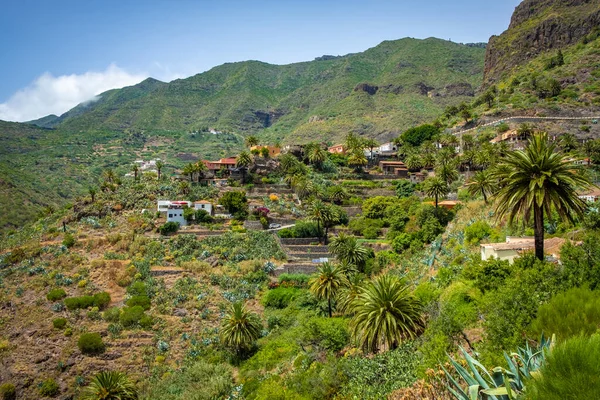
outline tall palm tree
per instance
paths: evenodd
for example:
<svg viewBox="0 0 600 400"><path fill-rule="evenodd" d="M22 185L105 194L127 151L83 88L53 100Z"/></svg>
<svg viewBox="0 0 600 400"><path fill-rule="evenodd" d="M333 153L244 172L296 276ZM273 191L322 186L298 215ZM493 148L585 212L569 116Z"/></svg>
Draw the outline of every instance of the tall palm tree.
<svg viewBox="0 0 600 400"><path fill-rule="evenodd" d="M224 318L221 328L220 338L223 345L235 351L238 355L251 348L255 341L261 336L262 326L258 314L251 312L246 309L245 305L240 302L236 302L231 304L228 314Z"/></svg>
<svg viewBox="0 0 600 400"><path fill-rule="evenodd" d="M134 174L134 180L136 180L137 182L138 176L139 168L137 164L133 164L131 169Z"/></svg>
<svg viewBox="0 0 600 400"><path fill-rule="evenodd" d="M509 153L501 165L501 173L496 173L494 177L499 180L502 187L498 192L496 209L498 218L508 216L509 223L513 223L517 216L522 216L524 223L528 221L533 213L535 244L535 256L542 261L544 257L544 212L549 216L553 209L564 220L573 221L575 216L582 216L586 208L585 202L577 196L576 189L584 189L592 186L588 179L582 172L580 167L563 154L556 152L556 146L549 141L546 133L533 134L524 150Z"/></svg>
<svg viewBox="0 0 600 400"><path fill-rule="evenodd" d="M246 172L248 167L252 162L252 158L251 154L247 151L242 151L238 156L236 160L236 167L240 168L242 172L242 184L245 183Z"/></svg>
<svg viewBox="0 0 600 400"><path fill-rule="evenodd" d="M321 232L321 228L333 217L330 214L330 208L324 203L320 199L315 199L309 204L307 212L307 219L308 219L317 223L317 228L318 232ZM319 236L319 242L323 239Z"/></svg>
<svg viewBox="0 0 600 400"><path fill-rule="evenodd" d="M259 141L258 140L255 136L251 135L252 136L248 136L245 140L245 143L248 148L258 145Z"/></svg>
<svg viewBox="0 0 600 400"><path fill-rule="evenodd" d="M291 185L294 191L300 199L305 199L315 192L315 186L312 180L307 177L308 176L302 175L294 175L291 181Z"/></svg>
<svg viewBox="0 0 600 400"><path fill-rule="evenodd" d="M362 149L356 148L350 154L348 158L348 165L353 166L356 170L360 170L363 167L368 164L368 160L366 158Z"/></svg>
<svg viewBox="0 0 600 400"><path fill-rule="evenodd" d="M91 187L88 189L88 193L89 193L91 198L91 202L94 203L95 201L96 189Z"/></svg>
<svg viewBox="0 0 600 400"><path fill-rule="evenodd" d="M408 155L404 161L405 164L407 168L411 171L418 171L423 167L423 163L420 156L415 153L411 153L413 154Z"/></svg>
<svg viewBox="0 0 600 400"><path fill-rule="evenodd" d="M327 191L329 200L336 204L340 204L345 200L347 200L350 196L344 187L337 185L329 187Z"/></svg>
<svg viewBox="0 0 600 400"><path fill-rule="evenodd" d="M438 165L435 171L436 175L437 176L449 185L453 182L457 180L459 177L458 167L455 165L454 161L450 162L446 162Z"/></svg>
<svg viewBox="0 0 600 400"><path fill-rule="evenodd" d="M185 194L189 194L190 190L190 183L186 181L183 181L179 183L179 192L185 195Z"/></svg>
<svg viewBox="0 0 600 400"><path fill-rule="evenodd" d="M368 249L359 244L357 240L354 236L347 235L342 232L338 236L333 238L329 246L329 250L341 263L345 263L350 265L362 272L368 257L369 252Z"/></svg>
<svg viewBox="0 0 600 400"><path fill-rule="evenodd" d="M444 180L437 176L428 178L423 182L423 189L427 196L435 198L435 204L436 210L438 207L439 198L447 195L449 191L448 185Z"/></svg>
<svg viewBox="0 0 600 400"><path fill-rule="evenodd" d="M422 309L418 300L409 292L409 288L396 277L388 274L376 277L362 287L352 304L352 309L355 313L350 322L352 334L358 341L363 349L370 352L376 352L382 348L392 350L398 347L403 340L414 338L423 329L424 323L421 313Z"/></svg>
<svg viewBox="0 0 600 400"><path fill-rule="evenodd" d="M199 161L195 164L194 168L197 175L198 183L203 178L208 170L207 166L201 161Z"/></svg>
<svg viewBox="0 0 600 400"><path fill-rule="evenodd" d="M486 205L488 201L487 195L493 193L495 185L495 180L492 176L492 174L487 170L476 172L467 185L468 191L473 196L480 194L482 195Z"/></svg>
<svg viewBox="0 0 600 400"><path fill-rule="evenodd" d="M157 179L160 180L161 178L161 173L164 166L164 164L161 160L157 160L156 164L157 174Z"/></svg>
<svg viewBox="0 0 600 400"><path fill-rule="evenodd" d="M363 146L368 149L369 149L370 153L370 160L372 163L373 159L373 149L379 147L379 144L375 139L371 138L367 138L363 140Z"/></svg>
<svg viewBox="0 0 600 400"><path fill-rule="evenodd" d="M344 313L352 313L352 305L360 292L361 288L365 285L366 277L364 274L358 273L350 273L346 267L345 272L348 274L347 279L347 285L341 288L338 300L337 309Z"/></svg>
<svg viewBox="0 0 600 400"><path fill-rule="evenodd" d="M560 147L566 152L570 152L574 150L578 147L577 139L574 134L570 133L566 133L562 135L561 135L559 140L560 142Z"/></svg>
<svg viewBox="0 0 600 400"><path fill-rule="evenodd" d="M328 156L327 152L317 143L313 143L305 149L308 160L311 164L316 166L320 168L327 158Z"/></svg>
<svg viewBox="0 0 600 400"><path fill-rule="evenodd" d="M88 386L83 389L79 397L82 400L138 400L138 393L136 387L124 373L113 371L103 371L94 376Z"/></svg>
<svg viewBox="0 0 600 400"><path fill-rule="evenodd" d="M354 152L356 150L360 150L362 153L363 147L363 142L361 137L356 134L352 132L351 132L346 135L345 140L345 149L350 152Z"/></svg>
<svg viewBox="0 0 600 400"><path fill-rule="evenodd" d="M182 170L182 174L185 175L189 175L190 181L191 182L193 182L193 176L196 170L196 168L194 164L192 163L188 163L190 164L186 164Z"/></svg>
<svg viewBox="0 0 600 400"><path fill-rule="evenodd" d="M316 275L309 281L309 287L311 292L320 300L327 300L328 304L328 311L329 317L332 317L332 302L338 295L341 289L347 284L347 280L343 270L337 265L336 265L327 262L322 264L318 267Z"/></svg>
<svg viewBox="0 0 600 400"><path fill-rule="evenodd" d="M582 149L587 159L587 165L589 166L591 163L591 159L593 154L597 152L598 152L598 147L599 149L598 142L595 140L586 140L583 145Z"/></svg>

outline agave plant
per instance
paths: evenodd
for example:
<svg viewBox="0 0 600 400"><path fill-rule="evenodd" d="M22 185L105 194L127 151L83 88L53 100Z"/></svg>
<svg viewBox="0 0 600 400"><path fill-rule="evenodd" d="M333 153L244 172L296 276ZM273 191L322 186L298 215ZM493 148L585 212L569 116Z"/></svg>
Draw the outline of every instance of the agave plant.
<svg viewBox="0 0 600 400"><path fill-rule="evenodd" d="M105 371L97 374L86 388L84 388L79 398L83 400L134 400L138 399L138 395L136 387L124 373L115 371Z"/></svg>
<svg viewBox="0 0 600 400"><path fill-rule="evenodd" d="M517 352L509 355L505 352L504 357L507 362L508 370L501 367L493 368L490 373L484 366L462 348L460 348L467 365L467 369L451 357L450 362L456 373L468 386L461 385L442 365L442 367L450 383L447 388L458 400L517 400L526 390L525 379L531 378L540 367L544 364L546 356L555 340L554 335L551 339L547 339L542 335L539 346L534 349L528 345L518 348Z"/></svg>

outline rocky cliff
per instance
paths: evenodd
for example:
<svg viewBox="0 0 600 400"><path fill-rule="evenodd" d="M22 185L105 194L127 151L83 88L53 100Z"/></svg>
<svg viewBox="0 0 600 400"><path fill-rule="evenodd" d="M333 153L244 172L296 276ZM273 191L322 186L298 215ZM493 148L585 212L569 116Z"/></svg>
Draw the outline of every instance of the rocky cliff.
<svg viewBox="0 0 600 400"><path fill-rule="evenodd" d="M596 29L600 29L600 1L596 0L524 0L514 11L508 30L498 36L492 36L487 47L484 74L484 81L487 86L515 67L542 53L561 48L577 43Z"/></svg>

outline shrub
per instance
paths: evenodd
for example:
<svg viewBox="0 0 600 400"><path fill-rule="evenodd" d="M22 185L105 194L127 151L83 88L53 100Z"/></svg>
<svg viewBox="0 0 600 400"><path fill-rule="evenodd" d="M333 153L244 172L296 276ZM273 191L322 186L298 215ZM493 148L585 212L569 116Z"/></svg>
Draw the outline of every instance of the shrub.
<svg viewBox="0 0 600 400"><path fill-rule="evenodd" d="M16 389L14 385L15 384L9 383L8 382L0 385L0 399L3 400L16 400Z"/></svg>
<svg viewBox="0 0 600 400"><path fill-rule="evenodd" d="M589 337L576 337L556 346L547 357L546 362L539 371L541 373L533 379L529 380L527 386L528 398L550 400L579 399L600 399L600 386L597 379L600 374L600 364L598 360L600 356L600 334Z"/></svg>
<svg viewBox="0 0 600 400"><path fill-rule="evenodd" d="M145 295L138 295L131 297L126 303L128 307L131 307L140 306L145 310L149 310L151 306L151 302L149 297Z"/></svg>
<svg viewBox="0 0 600 400"><path fill-rule="evenodd" d="M100 309L104 309L110 302L110 295L105 292L100 292L92 296L83 296L66 298L64 301L65 306L70 310L81 309L85 309L94 306Z"/></svg>
<svg viewBox="0 0 600 400"><path fill-rule="evenodd" d="M177 222L169 221L171 222L166 222L166 223L159 227L159 230L160 234L165 236L178 231L180 224Z"/></svg>
<svg viewBox="0 0 600 400"><path fill-rule="evenodd" d="M112 307L103 312L103 318L105 321L112 322L119 322L120 310L118 307Z"/></svg>
<svg viewBox="0 0 600 400"><path fill-rule="evenodd" d="M91 355L102 354L105 350L105 346L99 333L84 333L79 336L78 342L78 346L80 350L83 354Z"/></svg>
<svg viewBox="0 0 600 400"><path fill-rule="evenodd" d="M484 221L480 220L468 226L464 230L465 234L465 238L469 243L473 244L477 244L483 239L491 235L492 233L492 229L488 223Z"/></svg>
<svg viewBox="0 0 600 400"><path fill-rule="evenodd" d="M136 281L127 288L127 293L133 296L142 295L147 295L147 288L145 283L141 281Z"/></svg>
<svg viewBox="0 0 600 400"><path fill-rule="evenodd" d="M543 332L549 334L555 334L558 340L565 340L571 337L581 335L591 335L595 333L600 325L600 292L591 290L587 288L573 288L564 293L559 294L552 298L548 303L541 306L538 311L537 316L532 325L532 331L539 335Z"/></svg>
<svg viewBox="0 0 600 400"><path fill-rule="evenodd" d="M281 286L301 288L307 287L310 276L306 274L294 274L284 273L279 276L278 281Z"/></svg>
<svg viewBox="0 0 600 400"><path fill-rule="evenodd" d="M67 295L64 289L60 288L56 288L58 289L53 289L48 292L47 296L46 296L49 301L58 301L63 299L68 296Z"/></svg>
<svg viewBox="0 0 600 400"><path fill-rule="evenodd" d="M66 327L67 321L65 318L57 318L53 320L53 327L56 329L62 329Z"/></svg>
<svg viewBox="0 0 600 400"><path fill-rule="evenodd" d="M49 378L42 382L39 386L39 392L41 396L52 397L56 396L59 392L59 387L55 380L53 378Z"/></svg>
<svg viewBox="0 0 600 400"><path fill-rule="evenodd" d="M336 352L345 347L349 340L348 325L348 321L344 319L340 318L313 317L303 323L301 328L301 340L306 343L312 345L316 345L324 349Z"/></svg>
<svg viewBox="0 0 600 400"><path fill-rule="evenodd" d="M412 239L411 235L407 233L401 233L395 237L392 242L392 247L395 252L400 253L404 252L404 251L410 247Z"/></svg>
<svg viewBox="0 0 600 400"><path fill-rule="evenodd" d="M100 309L104 309L109 304L111 300L110 295L106 292L99 292L94 295L94 300L93 304L94 306L99 308Z"/></svg>
<svg viewBox="0 0 600 400"><path fill-rule="evenodd" d="M294 288L277 288L272 290L267 291L263 299L263 305L267 307L280 308L285 308L296 298L301 294L301 290Z"/></svg>
<svg viewBox="0 0 600 400"><path fill-rule="evenodd" d="M70 248L74 246L76 242L76 240L72 234L68 233L66 233L63 240L62 244L68 248Z"/></svg>
<svg viewBox="0 0 600 400"><path fill-rule="evenodd" d="M143 307L138 305L131 307L125 307L123 308L119 318L120 323L125 327L128 328L134 327L139 324L143 316L145 315Z"/></svg>
<svg viewBox="0 0 600 400"><path fill-rule="evenodd" d="M213 219L209 213L205 210L200 209L196 211L195 215L195 219L197 223L211 223Z"/></svg>

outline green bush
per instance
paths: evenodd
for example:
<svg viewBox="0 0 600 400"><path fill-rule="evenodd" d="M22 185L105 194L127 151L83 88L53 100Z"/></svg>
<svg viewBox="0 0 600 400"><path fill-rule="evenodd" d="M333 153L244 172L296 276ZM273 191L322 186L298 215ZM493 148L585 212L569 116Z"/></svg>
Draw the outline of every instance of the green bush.
<svg viewBox="0 0 600 400"><path fill-rule="evenodd" d="M349 340L348 321L342 318L313 317L303 322L301 328L301 340L305 343L311 345L315 345L323 349L337 352L346 346Z"/></svg>
<svg viewBox="0 0 600 400"><path fill-rule="evenodd" d="M14 385L15 384L9 383L8 382L0 385L0 399L3 400L16 400L16 389Z"/></svg>
<svg viewBox="0 0 600 400"><path fill-rule="evenodd" d="M465 235L465 239L472 244L476 244L485 238L490 236L492 233L492 229L490 225L485 221L479 220L470 225L466 227L464 231Z"/></svg>
<svg viewBox="0 0 600 400"><path fill-rule="evenodd" d="M147 295L147 288L145 283L141 281L137 281L133 283L127 288L127 293L133 296L140 295Z"/></svg>
<svg viewBox="0 0 600 400"><path fill-rule="evenodd" d="M109 304L111 300L110 295L106 292L99 292L94 295L94 301L93 305L99 308L100 309L104 309Z"/></svg>
<svg viewBox="0 0 600 400"><path fill-rule="evenodd" d="M105 350L105 346L99 333L84 333L80 335L77 343L80 350L83 354L91 355L102 354Z"/></svg>
<svg viewBox="0 0 600 400"><path fill-rule="evenodd" d="M59 392L59 387L55 380L53 378L49 378L44 381L39 385L39 390L38 388L39 393L41 396L52 397L56 396Z"/></svg>
<svg viewBox="0 0 600 400"><path fill-rule="evenodd" d="M324 232L323 228L319 226L316 222L308 221L298 221L294 227L282 229L278 231L278 235L282 238L311 238L322 237Z"/></svg>
<svg viewBox="0 0 600 400"><path fill-rule="evenodd" d="M152 318L145 314L143 307L138 305L131 307L124 307L120 315L119 321L124 327L129 328L134 327L138 325L144 328L149 328L152 324Z"/></svg>
<svg viewBox="0 0 600 400"><path fill-rule="evenodd" d="M374 239L381 234L381 230L384 226L384 220L380 219L358 218L352 220L348 225L353 234L367 237L368 236L375 236L373 237L369 237L370 239Z"/></svg>
<svg viewBox="0 0 600 400"><path fill-rule="evenodd" d="M299 288L307 287L310 276L306 274L293 274L285 273L278 276L278 281L281 285L286 286L291 286Z"/></svg>
<svg viewBox="0 0 600 400"><path fill-rule="evenodd" d="M119 320L120 315L120 311L119 307L112 307L103 312L103 319L108 322L118 322Z"/></svg>
<svg viewBox="0 0 600 400"><path fill-rule="evenodd" d="M559 400L572 399L600 399L600 385L598 379L600 375L600 334L589 337L576 337L554 347L546 359L546 363L539 369L540 374L527 382L527 399Z"/></svg>
<svg viewBox="0 0 600 400"><path fill-rule="evenodd" d="M549 335L555 334L558 340L562 341L575 336L582 335L591 335L597 332L600 325L600 292L591 290L587 288L573 288L564 293L559 294L554 297L546 304L540 306L536 318L532 324L532 331L539 336L542 332Z"/></svg>
<svg viewBox="0 0 600 400"><path fill-rule="evenodd" d="M282 308L286 307L296 298L302 293L302 290L294 288L288 288L280 287L266 292L263 298L263 304L265 307Z"/></svg>
<svg viewBox="0 0 600 400"><path fill-rule="evenodd" d="M61 329L65 328L67 324L67 320L64 318L57 318L52 320L54 329Z"/></svg>
<svg viewBox="0 0 600 400"><path fill-rule="evenodd" d="M64 236L64 238L62 244L68 248L70 248L74 246L76 242L76 241L75 237L71 234L70 233L66 233Z"/></svg>
<svg viewBox="0 0 600 400"><path fill-rule="evenodd" d="M65 299L64 303L68 310L85 309L94 306L100 309L104 309L110 302L110 295L105 292L99 292L92 296L88 296L70 297Z"/></svg>
<svg viewBox="0 0 600 400"><path fill-rule="evenodd" d="M440 132L440 129L433 125L425 124L409 129L400 135L402 141L416 147L420 146L424 142L430 140Z"/></svg>
<svg viewBox="0 0 600 400"><path fill-rule="evenodd" d="M392 249L396 252L400 254L410 247L412 241L412 237L410 234L406 233L401 233L395 237L392 242Z"/></svg>
<svg viewBox="0 0 600 400"><path fill-rule="evenodd" d="M145 295L137 295L132 297L126 302L126 303L128 307L140 306L145 310L149 310L151 306L151 302L149 297Z"/></svg>
<svg viewBox="0 0 600 400"><path fill-rule="evenodd" d="M160 234L165 236L178 231L179 229L180 224L177 222L169 221L171 222L166 222L166 223L159 227L159 230Z"/></svg>
<svg viewBox="0 0 600 400"><path fill-rule="evenodd" d="M195 219L197 223L210 223L214 220L213 219L209 213L206 210L200 209L196 211L195 215Z"/></svg>
<svg viewBox="0 0 600 400"><path fill-rule="evenodd" d="M67 295L64 289L60 288L56 288L58 289L53 289L48 292L47 296L46 296L49 301L58 301L63 299L68 296Z"/></svg>

